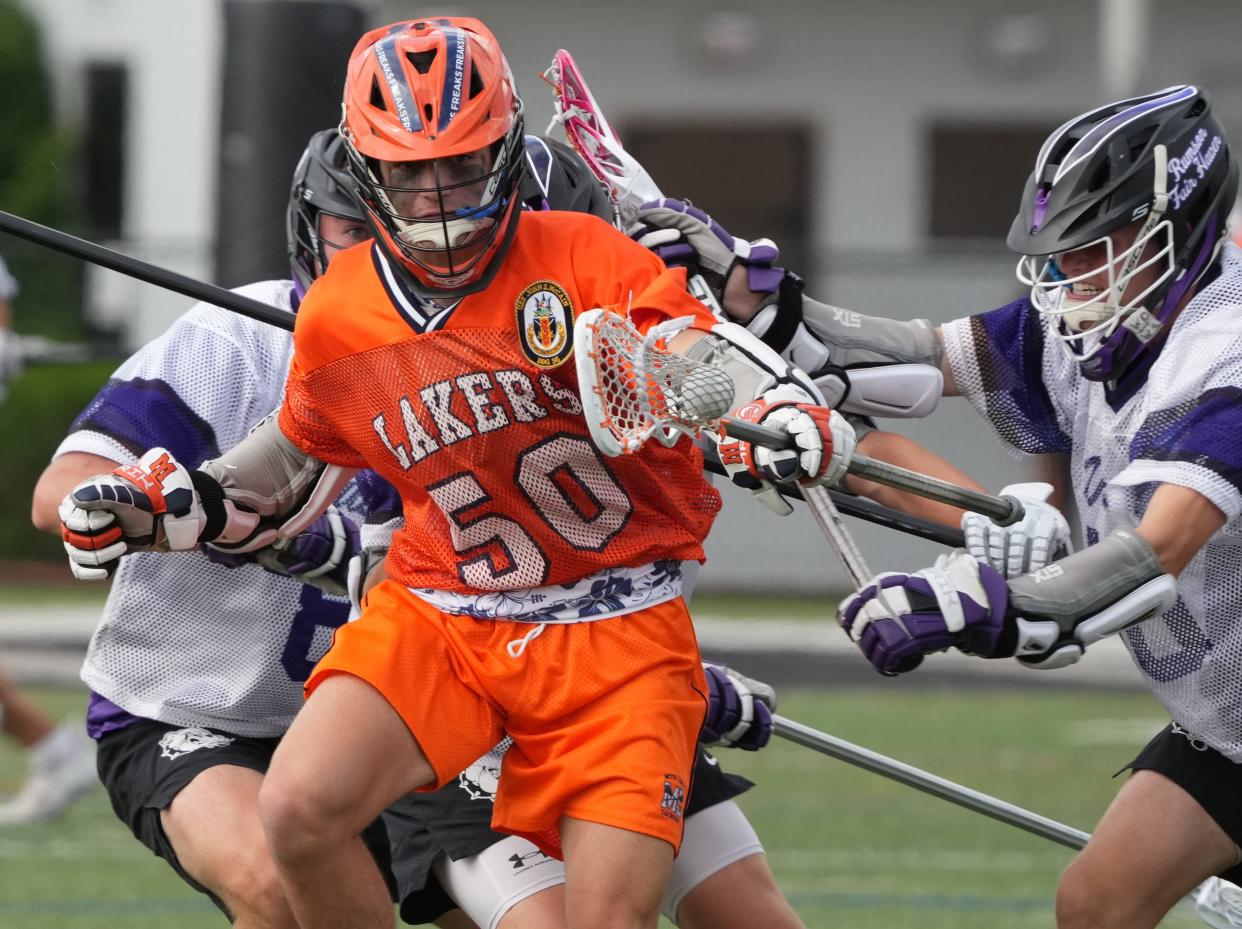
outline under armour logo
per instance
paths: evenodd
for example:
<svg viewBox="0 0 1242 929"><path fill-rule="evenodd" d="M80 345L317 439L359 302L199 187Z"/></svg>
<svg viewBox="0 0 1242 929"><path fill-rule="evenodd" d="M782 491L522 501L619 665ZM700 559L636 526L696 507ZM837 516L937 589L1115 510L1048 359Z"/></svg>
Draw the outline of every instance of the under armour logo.
<svg viewBox="0 0 1242 929"><path fill-rule="evenodd" d="M537 849L524 854L519 854L515 853L508 858L512 865L514 872L518 872L542 863L551 860L545 853ZM535 861L532 864L532 859L542 859Z"/></svg>

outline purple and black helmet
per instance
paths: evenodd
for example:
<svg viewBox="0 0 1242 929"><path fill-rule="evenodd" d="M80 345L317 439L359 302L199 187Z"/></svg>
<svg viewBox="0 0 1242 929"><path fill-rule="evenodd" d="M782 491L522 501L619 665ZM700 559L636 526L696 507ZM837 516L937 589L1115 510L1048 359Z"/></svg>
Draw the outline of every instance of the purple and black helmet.
<svg viewBox="0 0 1242 929"><path fill-rule="evenodd" d="M1206 95L1197 87L1182 85L1100 107L1063 124L1043 143L1006 243L1023 257L1018 266L1018 279L1031 286L1031 302L1054 322L1051 330L1078 361L1085 378L1109 381L1119 376L1160 333L1185 295L1210 267L1223 240L1238 185L1238 167ZM1057 258L1068 251L1103 243L1107 261L1087 274L1067 278ZM1134 242L1123 236L1118 247L1109 236L1134 225ZM1138 294L1126 294L1132 279L1143 283Z"/></svg>
<svg viewBox="0 0 1242 929"><path fill-rule="evenodd" d="M319 230L319 216L325 213L360 223L365 223L365 213L354 192L353 181L348 169L343 141L336 129L326 129L313 135L295 169L286 214L287 250L296 291L300 297L305 295L311 284L328 267Z"/></svg>

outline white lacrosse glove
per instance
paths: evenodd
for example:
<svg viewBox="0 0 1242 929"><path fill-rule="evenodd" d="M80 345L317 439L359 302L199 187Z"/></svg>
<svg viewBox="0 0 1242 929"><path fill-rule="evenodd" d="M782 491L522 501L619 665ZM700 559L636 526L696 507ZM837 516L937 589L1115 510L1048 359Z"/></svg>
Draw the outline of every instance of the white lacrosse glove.
<svg viewBox="0 0 1242 929"><path fill-rule="evenodd" d="M776 491L774 484L794 482L810 485L835 485L844 477L854 452L856 439L853 427L836 411L810 403L807 395L789 384L767 391L757 399L733 410L730 417L778 429L794 437L797 449L773 449L732 438L723 439L719 445L721 462L733 483L751 490L768 507L781 515L787 515L793 509Z"/></svg>
<svg viewBox="0 0 1242 929"><path fill-rule="evenodd" d="M1041 482L1030 482L1010 485L1002 489L1001 494L1016 497L1023 505L1026 513L1021 521L1005 527L999 526L983 515L969 512L964 515L961 523L967 551L978 561L988 565L1010 578L1033 572L1072 552L1070 529L1063 515L1046 501L1053 491L1052 485Z"/></svg>
<svg viewBox="0 0 1242 929"><path fill-rule="evenodd" d="M228 522L233 529L255 529L260 517L237 510L224 500L220 486L205 473L184 468L162 447L148 451L137 463L83 481L70 492L59 507L62 536L73 574L81 580L99 580L112 575L124 554L134 551L181 551L195 548L202 536L214 537Z"/></svg>
<svg viewBox="0 0 1242 929"><path fill-rule="evenodd" d="M1194 895L1194 905L1197 915L1206 923L1215 929L1242 929L1242 889L1234 884L1213 876L1200 885Z"/></svg>

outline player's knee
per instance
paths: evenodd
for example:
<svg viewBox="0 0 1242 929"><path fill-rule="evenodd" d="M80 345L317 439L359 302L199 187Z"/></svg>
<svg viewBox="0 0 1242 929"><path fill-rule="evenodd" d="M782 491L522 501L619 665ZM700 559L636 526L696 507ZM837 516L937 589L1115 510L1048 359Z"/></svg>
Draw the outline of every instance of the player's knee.
<svg viewBox="0 0 1242 929"><path fill-rule="evenodd" d="M1055 902L1056 924L1059 929L1108 929L1132 925L1129 921L1132 917L1130 902L1125 896L1112 892L1119 884L1100 879L1090 862L1080 857L1071 863L1062 875L1057 887Z"/></svg>
<svg viewBox="0 0 1242 929"><path fill-rule="evenodd" d="M273 855L280 861L293 861L312 855L329 844L344 839L342 830L322 803L317 790L304 779L294 778L288 779L270 776L265 779L259 795L259 808L264 830Z"/></svg>
<svg viewBox="0 0 1242 929"><path fill-rule="evenodd" d="M640 896L628 897L619 896L605 899L600 895L592 895L591 899L576 898L567 908L568 929L648 929L659 921L659 899L649 901L636 898Z"/></svg>

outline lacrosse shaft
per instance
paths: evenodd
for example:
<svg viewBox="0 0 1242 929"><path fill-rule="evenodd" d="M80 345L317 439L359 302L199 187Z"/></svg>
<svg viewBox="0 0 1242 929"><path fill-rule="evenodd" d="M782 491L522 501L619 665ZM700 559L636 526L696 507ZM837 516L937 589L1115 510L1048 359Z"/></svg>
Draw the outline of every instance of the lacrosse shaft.
<svg viewBox="0 0 1242 929"><path fill-rule="evenodd" d="M863 588L872 577L860 550L842 523L840 515L831 497L825 488L815 486L804 488L803 497L815 519L849 575L856 588Z"/></svg>
<svg viewBox="0 0 1242 929"><path fill-rule="evenodd" d="M837 510L843 514L954 548L965 547L964 535L961 530L910 515L867 499L829 488L824 488L831 498ZM795 484L776 485L782 496L803 500L803 489ZM715 474L727 476L727 470L717 461L705 456L704 469Z"/></svg>
<svg viewBox="0 0 1242 929"><path fill-rule="evenodd" d="M773 716L775 733L785 739L847 763L1040 836L1070 848L1082 849L1090 838L1089 834L1015 805L964 786L781 716Z"/></svg>
<svg viewBox="0 0 1242 929"><path fill-rule="evenodd" d="M239 294L139 260L99 245L0 210L0 230L89 262L288 331L292 331L294 322L292 314Z"/></svg>
<svg viewBox="0 0 1242 929"><path fill-rule="evenodd" d="M956 507L985 515L1000 525L1009 525L1021 519L1024 513L1020 502L1010 497L998 497L963 487L884 462L854 454L848 467L850 474ZM771 448L782 449L796 449L795 439L787 433L759 424L733 419L722 419L721 423L727 434L736 439Z"/></svg>

